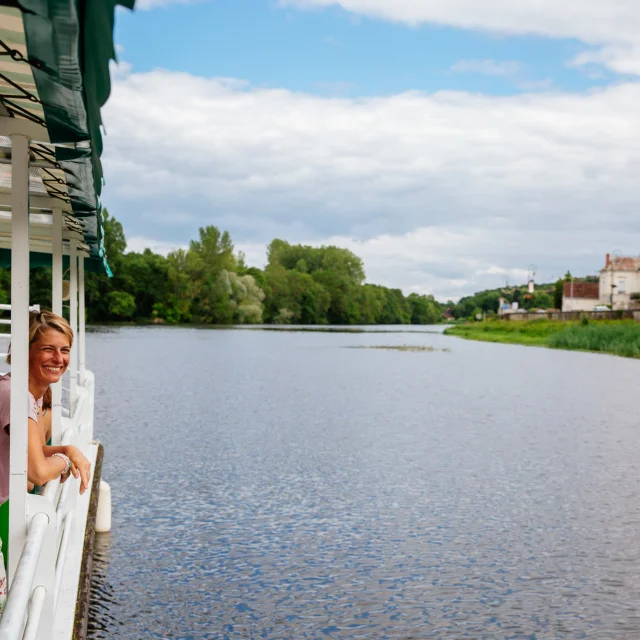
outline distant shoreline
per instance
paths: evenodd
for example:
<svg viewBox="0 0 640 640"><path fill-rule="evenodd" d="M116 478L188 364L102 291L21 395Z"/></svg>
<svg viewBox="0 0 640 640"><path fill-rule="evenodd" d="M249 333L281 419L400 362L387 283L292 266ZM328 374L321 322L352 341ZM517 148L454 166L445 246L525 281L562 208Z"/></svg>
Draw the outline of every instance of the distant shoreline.
<svg viewBox="0 0 640 640"><path fill-rule="evenodd" d="M516 321L494 320L453 326L444 330L444 335L455 336L471 340L508 344L543 347L567 350L603 353L630 358L640 358L640 323L626 320L616 320L561 322L541 319L529 321Z"/></svg>
<svg viewBox="0 0 640 640"><path fill-rule="evenodd" d="M449 324L423 325L366 325L354 326L332 325L263 325L241 324L232 325L187 323L122 322L100 322L87 324L87 329L97 329L101 327L112 328L130 327L147 328L160 328L224 330L264 331L279 332L308 332L331 333L396 333L429 334L441 335ZM433 327L433 330L420 329L422 327Z"/></svg>

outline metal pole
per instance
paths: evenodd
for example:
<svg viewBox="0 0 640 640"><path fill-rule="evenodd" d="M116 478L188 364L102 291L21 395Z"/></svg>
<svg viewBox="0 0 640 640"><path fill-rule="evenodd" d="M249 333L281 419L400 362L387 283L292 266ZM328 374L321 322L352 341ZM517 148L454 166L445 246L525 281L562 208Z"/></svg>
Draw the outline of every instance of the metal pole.
<svg viewBox="0 0 640 640"><path fill-rule="evenodd" d="M52 245L52 311L61 317L63 315L62 292L63 268L62 247L63 249L63 215L61 209L57 208L53 210ZM62 424L62 382L60 381L52 386L52 443L56 446L60 444Z"/></svg>
<svg viewBox="0 0 640 640"><path fill-rule="evenodd" d="M77 244L75 239L70 240L70 325L73 331L74 336L74 340L71 352L70 365L70 403L71 415L73 415L75 401L77 396L78 349L78 281L77 258Z"/></svg>
<svg viewBox="0 0 640 640"><path fill-rule="evenodd" d="M28 423L28 365L29 339L28 334L29 304L29 139L23 135L12 135L12 222L11 291L12 349L10 414L13 427L10 440L9 539L8 584L12 583L21 553L26 533L27 461Z"/></svg>
<svg viewBox="0 0 640 640"><path fill-rule="evenodd" d="M86 330L85 311L85 276L84 265L85 259L82 255L78 257L78 287L79 309L79 323L78 344L79 348L78 352L79 360L79 380L82 385L84 382L86 367L86 361L85 356L86 352L85 345Z"/></svg>

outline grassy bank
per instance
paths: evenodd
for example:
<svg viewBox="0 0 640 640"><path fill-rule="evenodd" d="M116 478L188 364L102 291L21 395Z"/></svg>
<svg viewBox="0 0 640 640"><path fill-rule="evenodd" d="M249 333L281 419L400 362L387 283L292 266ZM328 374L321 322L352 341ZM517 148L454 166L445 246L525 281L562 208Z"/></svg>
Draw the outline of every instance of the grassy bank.
<svg viewBox="0 0 640 640"><path fill-rule="evenodd" d="M632 321L556 322L542 319L530 321L507 321L499 320L455 326L445 330L445 334L470 339L492 342L517 344L564 349L607 353L627 357L640 358L640 323Z"/></svg>

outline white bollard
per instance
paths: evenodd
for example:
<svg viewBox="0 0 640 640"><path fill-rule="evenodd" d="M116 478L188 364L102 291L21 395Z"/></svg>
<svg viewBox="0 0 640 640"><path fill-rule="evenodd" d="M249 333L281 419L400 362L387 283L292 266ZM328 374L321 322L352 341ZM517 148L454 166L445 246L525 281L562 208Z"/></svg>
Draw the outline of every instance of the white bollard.
<svg viewBox="0 0 640 640"><path fill-rule="evenodd" d="M111 505L111 489L107 482L101 479L99 490L99 498L96 518L95 533L106 533L111 531L111 514L112 510Z"/></svg>

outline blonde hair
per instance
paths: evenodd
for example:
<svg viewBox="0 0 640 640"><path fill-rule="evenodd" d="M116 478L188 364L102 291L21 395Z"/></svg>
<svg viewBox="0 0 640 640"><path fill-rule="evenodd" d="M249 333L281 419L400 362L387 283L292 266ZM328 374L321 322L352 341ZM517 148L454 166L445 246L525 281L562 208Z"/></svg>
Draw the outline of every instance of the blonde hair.
<svg viewBox="0 0 640 640"><path fill-rule="evenodd" d="M74 335L69 323L62 317L50 311L33 311L29 313L29 348L33 345L44 332L50 329L55 330L65 335L69 342L69 346L72 346ZM6 359L7 363L11 364L11 344L9 344L8 354Z"/></svg>

